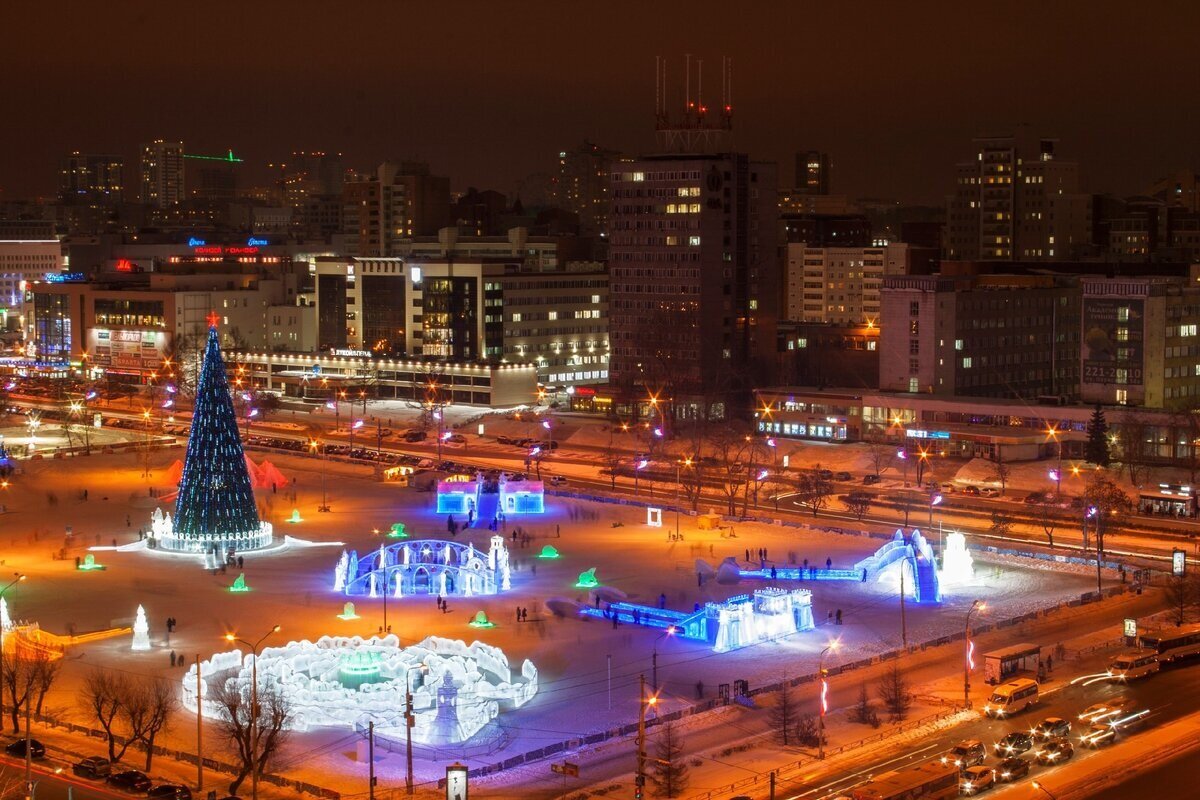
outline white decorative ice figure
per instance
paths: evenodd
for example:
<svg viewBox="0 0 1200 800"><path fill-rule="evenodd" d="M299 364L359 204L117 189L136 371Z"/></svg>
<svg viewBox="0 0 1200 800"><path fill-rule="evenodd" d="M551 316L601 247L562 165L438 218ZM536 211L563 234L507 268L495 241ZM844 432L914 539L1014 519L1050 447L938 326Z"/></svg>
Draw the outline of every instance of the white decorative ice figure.
<svg viewBox="0 0 1200 800"><path fill-rule="evenodd" d="M347 552L343 550L342 554L335 567L334 586L334 591L344 591L346 586L346 574L349 563L349 557Z"/></svg>
<svg viewBox="0 0 1200 800"><path fill-rule="evenodd" d="M966 547L965 536L959 532L953 532L946 535L946 545L943 557L942 580L948 584L966 584L974 580L973 559Z"/></svg>
<svg viewBox="0 0 1200 800"><path fill-rule="evenodd" d="M402 556L402 561L404 565L408 565L410 562L410 551L408 545L404 545L401 550Z"/></svg>
<svg viewBox="0 0 1200 800"><path fill-rule="evenodd" d="M382 543L380 546L378 558L378 568L381 569L385 568L387 565L387 555L385 547Z"/></svg>
<svg viewBox="0 0 1200 800"><path fill-rule="evenodd" d="M403 597L403 590L402 586L403 580L403 572L400 572L397 577L396 586L394 596L398 598Z"/></svg>
<svg viewBox="0 0 1200 800"><path fill-rule="evenodd" d="M444 563L448 565L451 563L451 549L449 544L447 543L444 550Z"/></svg>
<svg viewBox="0 0 1200 800"><path fill-rule="evenodd" d="M439 596L444 597L446 596L447 592L446 575L445 570L439 574Z"/></svg>
<svg viewBox="0 0 1200 800"><path fill-rule="evenodd" d="M137 609L135 621L133 627L133 635L132 650L137 651L145 651L151 649L148 621L143 606L139 605Z"/></svg>
<svg viewBox="0 0 1200 800"><path fill-rule="evenodd" d="M473 582L474 576L470 574L466 574L464 582L464 596L468 597L473 596Z"/></svg>
<svg viewBox="0 0 1200 800"><path fill-rule="evenodd" d="M6 599L0 596L0 633L11 629L12 625L12 621L10 616Z"/></svg>
<svg viewBox="0 0 1200 800"><path fill-rule="evenodd" d="M376 573L372 572L369 576L369 597L373 598L377 597L377 586Z"/></svg>

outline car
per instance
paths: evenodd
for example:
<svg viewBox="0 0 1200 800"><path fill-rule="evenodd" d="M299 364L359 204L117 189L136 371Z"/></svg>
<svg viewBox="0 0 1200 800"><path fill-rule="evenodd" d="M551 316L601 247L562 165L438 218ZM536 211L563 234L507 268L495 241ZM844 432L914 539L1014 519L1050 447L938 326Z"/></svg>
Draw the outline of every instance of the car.
<svg viewBox="0 0 1200 800"><path fill-rule="evenodd" d="M1124 709L1128 704L1128 699L1121 697L1117 697L1104 702L1093 704L1077 716L1081 722L1094 723L1106 721L1121 715Z"/></svg>
<svg viewBox="0 0 1200 800"><path fill-rule="evenodd" d="M146 794L152 785L152 780L142 772L135 770L127 770L109 775L106 782L112 786L133 793Z"/></svg>
<svg viewBox="0 0 1200 800"><path fill-rule="evenodd" d="M1033 492L1026 496L1023 502L1026 504L1034 505L1048 502L1049 494L1042 492Z"/></svg>
<svg viewBox="0 0 1200 800"><path fill-rule="evenodd" d="M515 443L514 439L512 437L506 436L501 435L496 437L496 443L504 445L511 445Z"/></svg>
<svg viewBox="0 0 1200 800"><path fill-rule="evenodd" d="M1043 765L1050 765L1062 763L1070 759L1073 755L1074 747L1067 737L1052 737L1035 753L1036 762Z"/></svg>
<svg viewBox="0 0 1200 800"><path fill-rule="evenodd" d="M950 494L954 493L957 489L956 485L950 482L942 482L939 488L942 493L946 494Z"/></svg>
<svg viewBox="0 0 1200 800"><path fill-rule="evenodd" d="M969 767L962 772L960 783L960 790L962 795L974 795L992 788L996 782L996 773L993 768L979 765Z"/></svg>
<svg viewBox="0 0 1200 800"><path fill-rule="evenodd" d="M862 482L865 485L871 485L878 484L881 480L880 476L876 474L868 474L863 477Z"/></svg>
<svg viewBox="0 0 1200 800"><path fill-rule="evenodd" d="M26 739L18 739L5 747L5 752L12 756L24 759L26 756ZM45 758L46 750L45 746L36 739L29 739L29 757L33 760L39 760Z"/></svg>
<svg viewBox="0 0 1200 800"><path fill-rule="evenodd" d="M464 435L455 433L447 437L446 441L450 443L461 444L466 443L466 438Z"/></svg>
<svg viewBox="0 0 1200 800"><path fill-rule="evenodd" d="M980 487L979 492L982 497L995 498L1000 497L1001 494L999 490L993 487Z"/></svg>
<svg viewBox="0 0 1200 800"><path fill-rule="evenodd" d="M1030 770L1030 760L1015 756L1006 758L996 767L997 779L1000 782L1013 782L1019 778L1027 776Z"/></svg>
<svg viewBox="0 0 1200 800"><path fill-rule="evenodd" d="M1151 712L1147 709L1125 715L1111 721L1110 724L1116 730L1123 734L1131 733L1142 727Z"/></svg>
<svg viewBox="0 0 1200 800"><path fill-rule="evenodd" d="M1116 737L1116 730L1112 725L1104 723L1096 723L1091 725L1087 731L1080 738L1080 745L1094 749L1098 749L1112 743Z"/></svg>
<svg viewBox="0 0 1200 800"><path fill-rule="evenodd" d="M564 476L558 475L554 475L550 477L549 482L552 486L560 486L568 484L568 479Z"/></svg>
<svg viewBox="0 0 1200 800"><path fill-rule="evenodd" d="M962 770L982 764L987 757L986 748L980 740L966 740L954 746L941 760L943 764L952 762Z"/></svg>
<svg viewBox="0 0 1200 800"><path fill-rule="evenodd" d="M166 798L169 800L192 800L192 793L189 787L180 784L170 783L164 783L153 787L147 792L147 796L151 798Z"/></svg>
<svg viewBox="0 0 1200 800"><path fill-rule="evenodd" d="M833 470L825 469L815 470L816 475L822 480L827 480L825 481L833 480L834 476Z"/></svg>
<svg viewBox="0 0 1200 800"><path fill-rule="evenodd" d="M961 488L961 493L971 496L980 496L981 492L980 488L972 485L966 485Z"/></svg>
<svg viewBox="0 0 1200 800"><path fill-rule="evenodd" d="M1048 740L1053 738L1064 737L1069 735L1071 728L1070 722L1060 717L1048 717L1036 726L1032 732L1036 737L1042 740Z"/></svg>
<svg viewBox="0 0 1200 800"><path fill-rule="evenodd" d="M1013 756L1029 751L1033 746L1033 740L1029 733L1022 731L1015 731L1006 735L994 744L994 749L997 755L1001 757Z"/></svg>
<svg viewBox="0 0 1200 800"><path fill-rule="evenodd" d="M111 763L108 759L101 757L87 757L73 765L72 770L76 776L95 779L99 779L107 777L111 772Z"/></svg>
<svg viewBox="0 0 1200 800"><path fill-rule="evenodd" d="M840 471L835 474L835 479L839 481L845 482L853 480L853 476L849 472L845 471Z"/></svg>

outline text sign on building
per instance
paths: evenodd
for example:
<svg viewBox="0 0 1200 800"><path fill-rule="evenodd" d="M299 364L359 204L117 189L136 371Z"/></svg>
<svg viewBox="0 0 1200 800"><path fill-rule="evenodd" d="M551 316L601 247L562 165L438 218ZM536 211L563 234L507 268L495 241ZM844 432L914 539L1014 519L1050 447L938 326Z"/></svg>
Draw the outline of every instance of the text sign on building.
<svg viewBox="0 0 1200 800"><path fill-rule="evenodd" d="M1099 384L1143 385L1144 301L1129 299L1087 298L1083 305L1083 382Z"/></svg>
<svg viewBox="0 0 1200 800"><path fill-rule="evenodd" d="M122 329L92 328L89 332L89 351L91 364L95 367L137 371L158 369L164 359L169 336L163 331Z"/></svg>
<svg viewBox="0 0 1200 800"><path fill-rule="evenodd" d="M1179 549L1174 549L1172 556L1172 573L1176 576L1184 576L1186 569L1186 551Z"/></svg>
<svg viewBox="0 0 1200 800"><path fill-rule="evenodd" d="M935 439L950 440L950 433L947 431L930 431L918 429L906 429L906 436L910 438L927 439Z"/></svg>
<svg viewBox="0 0 1200 800"><path fill-rule="evenodd" d="M1124 637L1136 638L1137 634L1137 620L1134 618L1124 618Z"/></svg>

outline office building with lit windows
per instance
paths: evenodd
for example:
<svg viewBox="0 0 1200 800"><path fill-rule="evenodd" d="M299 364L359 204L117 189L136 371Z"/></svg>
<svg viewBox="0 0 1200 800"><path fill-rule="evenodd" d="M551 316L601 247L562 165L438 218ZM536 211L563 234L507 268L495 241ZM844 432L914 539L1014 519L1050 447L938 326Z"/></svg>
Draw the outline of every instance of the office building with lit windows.
<svg viewBox="0 0 1200 800"><path fill-rule="evenodd" d="M32 281L56 279L62 274L66 264L62 244L53 234L53 223L37 221L9 221L0 226L0 332L21 329L25 305L25 289Z"/></svg>
<svg viewBox="0 0 1200 800"><path fill-rule="evenodd" d="M810 247L804 244L789 243L787 251L784 318L792 321L843 325L878 324L880 313L880 289L884 275L909 274L913 247L906 244L891 244L880 247Z"/></svg>
<svg viewBox="0 0 1200 800"><path fill-rule="evenodd" d="M99 206L111 206L120 204L123 199L123 159L118 155L84 154L75 151L64 160L60 172L59 197L65 203L76 205Z"/></svg>
<svg viewBox="0 0 1200 800"><path fill-rule="evenodd" d="M775 361L775 326L780 304L776 165L753 161L743 153L654 155L613 165L610 236L612 389L625 395L627 402L640 402L650 395L668 391L676 417L693 415L701 402L726 404L772 373Z"/></svg>
<svg viewBox="0 0 1200 800"><path fill-rule="evenodd" d="M139 198L141 203L161 209L167 209L182 203L187 197L185 190L185 173L184 146L182 142L168 142L160 139L142 145L140 150L139 171Z"/></svg>

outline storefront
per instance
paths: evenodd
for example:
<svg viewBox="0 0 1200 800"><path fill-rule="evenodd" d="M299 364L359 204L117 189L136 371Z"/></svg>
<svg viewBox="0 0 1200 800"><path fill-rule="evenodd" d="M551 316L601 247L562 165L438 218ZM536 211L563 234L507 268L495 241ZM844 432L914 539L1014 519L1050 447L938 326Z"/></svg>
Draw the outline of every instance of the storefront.
<svg viewBox="0 0 1200 800"><path fill-rule="evenodd" d="M1158 491L1143 491L1139 493L1138 508L1139 513L1154 515L1180 517L1195 517L1197 513L1197 506L1192 487L1185 485L1166 484L1158 484Z"/></svg>

